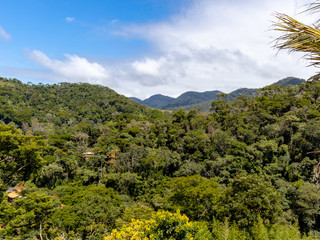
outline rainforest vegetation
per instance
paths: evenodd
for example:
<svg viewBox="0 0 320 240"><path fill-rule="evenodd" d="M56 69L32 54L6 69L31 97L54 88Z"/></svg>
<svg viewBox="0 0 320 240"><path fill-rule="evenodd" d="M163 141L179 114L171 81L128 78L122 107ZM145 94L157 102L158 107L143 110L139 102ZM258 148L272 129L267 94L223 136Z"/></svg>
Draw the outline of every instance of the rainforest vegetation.
<svg viewBox="0 0 320 240"><path fill-rule="evenodd" d="M223 99L212 102L210 112L205 113L194 110L169 112L148 108L118 94L106 87L86 84L63 83L51 85L22 84L19 80L0 78L0 85L0 238L11 239L167 239L250 239L317 239L320 235L320 168L316 151L320 149L320 81L309 81L300 85L283 87L269 86L258 91L255 98L243 96L227 103ZM10 198L8 188L24 185L16 198Z"/></svg>
<svg viewBox="0 0 320 240"><path fill-rule="evenodd" d="M162 111L144 106L116 93L109 88L96 85L63 83L50 85L23 83L16 79L0 78L0 239L102 239L161 240L165 239L194 240L214 239L221 240L274 240L320 239L320 74L316 74L311 80L298 85L282 87L274 85L254 91L254 96L243 95L236 98L223 95L211 103L210 111L188 110ZM303 52L312 65L319 66L320 53L319 40L319 21L314 25L306 25L284 14L276 14L277 21L273 26L283 34L275 40L275 48ZM313 14L320 9L320 4L317 0L309 9ZM171 100L159 95L156 104ZM199 103L191 98L183 97L190 104ZM175 107L182 105L169 105Z"/></svg>

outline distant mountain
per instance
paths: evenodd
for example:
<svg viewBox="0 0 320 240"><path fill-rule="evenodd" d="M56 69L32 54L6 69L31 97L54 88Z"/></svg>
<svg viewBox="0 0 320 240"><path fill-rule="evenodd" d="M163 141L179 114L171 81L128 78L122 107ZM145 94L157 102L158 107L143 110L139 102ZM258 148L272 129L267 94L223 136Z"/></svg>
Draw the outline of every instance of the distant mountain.
<svg viewBox="0 0 320 240"><path fill-rule="evenodd" d="M149 98L145 100L141 100L137 98L133 97L129 98L132 100L138 103L154 108L160 109L164 109L164 105L165 106L175 100L175 98L170 97L159 94L155 95L154 95Z"/></svg>
<svg viewBox="0 0 320 240"><path fill-rule="evenodd" d="M138 103L143 104L143 101L139 99L134 97L130 97L130 99Z"/></svg>
<svg viewBox="0 0 320 240"><path fill-rule="evenodd" d="M220 91L214 91L198 92L191 91L184 93L174 100L168 104L163 107L166 109L178 107L182 107L208 101L213 101L218 99L217 96L219 93L223 93Z"/></svg>
<svg viewBox="0 0 320 240"><path fill-rule="evenodd" d="M143 101L137 98L130 98L133 100L141 104L146 105L153 108L162 109L169 109L174 110L178 109L182 107L187 110L194 109L202 109L202 111L209 111L212 101L218 100L217 95L222 93L221 91L215 90L214 91L198 92L192 91L186 92L176 98L165 96L160 94L154 95L147 99ZM246 95L252 98L258 89L241 88L227 94L223 99L227 101L233 100L241 96ZM305 80L293 77L288 77L271 84L273 85L277 85L281 87L292 85L298 85L306 81Z"/></svg>
<svg viewBox="0 0 320 240"><path fill-rule="evenodd" d="M170 97L159 94L155 95L154 95L147 99L143 101L143 104L153 108L165 109L165 106L175 100L175 98Z"/></svg>
<svg viewBox="0 0 320 240"><path fill-rule="evenodd" d="M224 100L229 101L233 100L241 96L246 95L250 97L254 96L254 94L258 89L241 88L239 89L238 89L229 93Z"/></svg>
<svg viewBox="0 0 320 240"><path fill-rule="evenodd" d="M304 83L305 81L306 80L292 77L289 77L285 78L271 85L276 85L282 87L288 86L291 85L298 85Z"/></svg>
<svg viewBox="0 0 320 240"><path fill-rule="evenodd" d="M160 109L170 109L174 108L187 106L200 103L207 101L212 101L217 100L217 94L221 93L223 93L219 91L215 91L197 92L191 91L189 92L183 93L183 94L176 98L174 98L166 96L160 94L154 95L147 99L143 101L137 98L131 97L131 100L135 101L138 103L149 106L150 107Z"/></svg>

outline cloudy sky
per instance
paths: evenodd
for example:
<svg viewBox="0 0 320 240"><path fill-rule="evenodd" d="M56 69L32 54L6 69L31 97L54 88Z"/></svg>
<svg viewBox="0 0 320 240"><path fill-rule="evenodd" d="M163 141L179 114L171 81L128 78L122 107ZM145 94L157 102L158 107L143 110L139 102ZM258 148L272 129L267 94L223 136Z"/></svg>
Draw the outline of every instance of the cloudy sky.
<svg viewBox="0 0 320 240"><path fill-rule="evenodd" d="M312 18L300 13L308 1L304 0L149 0L93 0L89 1L63 0L48 1L44 0L11 0L0 2L0 76L18 79L27 82L50 84L60 82L85 82L107 86L126 96L133 96L143 99L158 93L175 97L186 91L197 91L220 90L227 93L240 87L256 88L264 86L286 77L293 76L307 79L315 73L317 69L305 67L308 63L301 59L301 55L297 54L290 55L286 52L277 53L272 47L272 40L279 34L270 30L274 12L282 12L308 23L312 23Z"/></svg>

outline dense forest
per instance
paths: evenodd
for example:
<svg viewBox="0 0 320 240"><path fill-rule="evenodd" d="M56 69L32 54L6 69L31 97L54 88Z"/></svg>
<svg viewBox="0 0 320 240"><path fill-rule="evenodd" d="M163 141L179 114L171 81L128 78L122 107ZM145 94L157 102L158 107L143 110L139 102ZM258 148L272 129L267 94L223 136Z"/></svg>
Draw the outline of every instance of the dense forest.
<svg viewBox="0 0 320 240"><path fill-rule="evenodd" d="M318 239L320 235L320 165L317 152L320 148L320 81L310 81L294 86L269 86L257 91L254 98L243 96L227 102L222 99L211 103L211 112L187 111L181 109L174 112L156 110L141 105L116 93L108 88L96 85L63 83L51 85L22 84L19 80L0 78L0 238L9 239L205 239Z"/></svg>

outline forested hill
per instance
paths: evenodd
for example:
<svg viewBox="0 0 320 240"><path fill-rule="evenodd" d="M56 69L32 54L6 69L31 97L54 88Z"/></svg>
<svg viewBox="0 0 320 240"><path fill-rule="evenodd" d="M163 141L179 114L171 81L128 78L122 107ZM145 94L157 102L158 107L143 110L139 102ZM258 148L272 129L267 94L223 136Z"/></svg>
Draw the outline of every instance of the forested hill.
<svg viewBox="0 0 320 240"><path fill-rule="evenodd" d="M141 104L143 104L153 108L162 109L167 109L176 110L180 108L191 109L200 109L203 111L209 111L211 102L216 100L220 97L221 91L194 92L190 91L183 94L176 98L173 98L159 94L151 96L151 97L145 100L141 100L137 98L130 98L133 100ZM224 95L224 100L229 101L233 100L241 96L246 95L252 98L258 89L248 88L241 88ZM293 85L298 85L306 81L305 80L293 77L288 77L271 84L283 87Z"/></svg>
<svg viewBox="0 0 320 240"><path fill-rule="evenodd" d="M212 111L207 113L181 110L172 113L149 109L127 99L104 87L85 84L27 85L15 80L1 79L0 168L0 239L133 239L137 236L142 239L206 239L210 240L235 239L240 240L281 239L320 239L320 173L317 153L311 153L320 149L320 81L310 81L299 85L283 87L271 86L258 90L252 99L246 96L227 102L222 99L211 103Z"/></svg>
<svg viewBox="0 0 320 240"><path fill-rule="evenodd" d="M141 100L140 99L140 103L139 100L138 101L139 103L149 106L149 107L161 109L166 108L164 107L175 99L173 98L159 94L155 95L153 95L153 96L143 101ZM136 101L136 99L132 98L131 99Z"/></svg>
<svg viewBox="0 0 320 240"><path fill-rule="evenodd" d="M33 124L35 128L38 122L42 122L48 126L44 128L39 127L40 131L44 130L47 132L56 128L66 128L74 125L80 122L85 122L95 124L103 124L115 117L119 117L124 114L134 114L136 119L152 117L153 114L161 114L159 111L150 109L135 102L125 97L106 87L82 83L78 84L74 83L62 83L50 85L34 85L24 84L18 80L12 79L0 78L0 99L1 103L0 110L0 120L5 123L14 122L19 126L30 126Z"/></svg>

